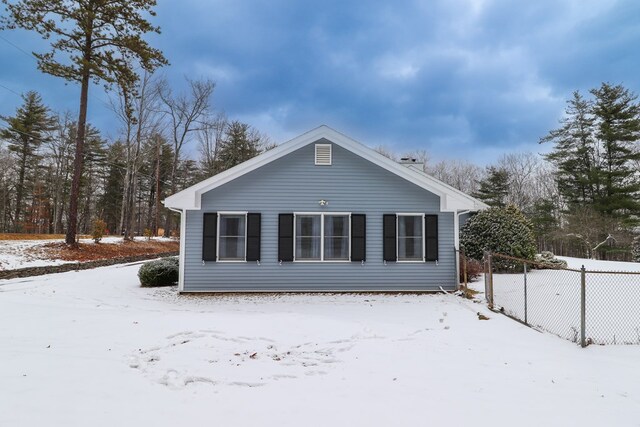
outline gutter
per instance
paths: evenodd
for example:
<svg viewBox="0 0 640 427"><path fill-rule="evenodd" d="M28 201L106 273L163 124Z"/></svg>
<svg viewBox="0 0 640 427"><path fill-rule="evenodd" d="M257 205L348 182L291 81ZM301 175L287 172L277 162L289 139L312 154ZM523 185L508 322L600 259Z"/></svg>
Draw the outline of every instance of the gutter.
<svg viewBox="0 0 640 427"><path fill-rule="evenodd" d="M459 255L460 247L460 239L459 235L460 229L459 220L460 222L460 216L468 213L473 211L471 210L463 210L465 211L456 212L455 216L454 225L454 230L455 234L454 239L454 249L456 256L455 255L456 276L455 280L456 288L459 286L460 270L460 259Z"/></svg>
<svg viewBox="0 0 640 427"><path fill-rule="evenodd" d="M180 225L179 248L179 270L178 291L181 292L184 290L184 272L185 262L186 226L186 216L185 214L186 210L181 210L164 206L169 210L180 214Z"/></svg>

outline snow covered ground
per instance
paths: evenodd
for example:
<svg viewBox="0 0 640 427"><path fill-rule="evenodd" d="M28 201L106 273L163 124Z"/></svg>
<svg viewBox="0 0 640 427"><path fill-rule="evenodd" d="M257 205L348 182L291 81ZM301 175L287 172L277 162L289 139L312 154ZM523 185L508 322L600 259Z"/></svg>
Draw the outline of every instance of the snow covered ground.
<svg viewBox="0 0 640 427"><path fill-rule="evenodd" d="M586 350L549 334L540 333L485 309L483 305L451 295L313 295L177 296L175 288L140 289L136 275L139 265L117 266L0 282L0 426L123 426L232 425L236 426L419 425L594 425L637 426L640 422L640 346L590 346ZM478 320L478 311L491 319Z"/></svg>
<svg viewBox="0 0 640 427"><path fill-rule="evenodd" d="M556 257L558 258L567 261L568 267L571 268L579 269L584 265L587 270L600 271L623 271L640 272L640 263L632 262L607 261L603 260L597 260L569 257Z"/></svg>
<svg viewBox="0 0 640 427"><path fill-rule="evenodd" d="M69 262L62 260L54 260L46 259L43 253L38 253L38 248L45 244L53 242L52 240L2 240L0 243L0 270L7 270L19 268L34 267L38 267L48 265L57 265Z"/></svg>

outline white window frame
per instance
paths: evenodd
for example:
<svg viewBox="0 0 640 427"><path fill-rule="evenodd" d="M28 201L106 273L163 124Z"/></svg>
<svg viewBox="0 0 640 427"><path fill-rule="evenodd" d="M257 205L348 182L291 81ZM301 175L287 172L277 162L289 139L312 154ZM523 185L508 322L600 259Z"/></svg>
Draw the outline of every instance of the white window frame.
<svg viewBox="0 0 640 427"><path fill-rule="evenodd" d="M425 213L396 213L396 262L401 263L426 263L425 244ZM408 217L406 216L421 217L422 219L421 223L422 225L422 244L421 242L422 260L401 260L399 257L399 218L402 217Z"/></svg>
<svg viewBox="0 0 640 427"><path fill-rule="evenodd" d="M224 212L218 212L217 218L216 243L216 261L223 263L246 263L247 245L247 217L248 211L226 211ZM220 259L220 225L221 217L227 215L244 215L245 219L244 236L244 259L238 260Z"/></svg>
<svg viewBox="0 0 640 427"><path fill-rule="evenodd" d="M293 235L293 253L294 257L293 262L304 263L347 263L351 262L351 218L352 212L294 212ZM301 259L296 259L296 242L297 216L320 216L321 226L320 253L321 255L319 260ZM329 260L324 260L324 242L325 238L324 229L324 216L348 216L348 231L347 235L348 239L348 259L338 260L333 259Z"/></svg>

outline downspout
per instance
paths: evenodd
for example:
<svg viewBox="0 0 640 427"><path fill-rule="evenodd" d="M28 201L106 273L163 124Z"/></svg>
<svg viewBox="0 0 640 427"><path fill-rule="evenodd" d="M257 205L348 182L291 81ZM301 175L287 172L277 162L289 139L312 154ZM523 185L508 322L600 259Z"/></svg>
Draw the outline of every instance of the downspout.
<svg viewBox="0 0 640 427"><path fill-rule="evenodd" d="M460 216L471 212L471 210L461 211L456 213L454 217L454 250L455 254L456 276L455 281L456 285L456 289L458 288L460 280L460 259L459 255L460 247L459 228Z"/></svg>
<svg viewBox="0 0 640 427"><path fill-rule="evenodd" d="M186 240L185 236L186 230L186 211L164 206L168 209L172 211L180 214L180 220L179 253L179 269L178 292L180 293L184 291L184 277L185 255L185 246Z"/></svg>

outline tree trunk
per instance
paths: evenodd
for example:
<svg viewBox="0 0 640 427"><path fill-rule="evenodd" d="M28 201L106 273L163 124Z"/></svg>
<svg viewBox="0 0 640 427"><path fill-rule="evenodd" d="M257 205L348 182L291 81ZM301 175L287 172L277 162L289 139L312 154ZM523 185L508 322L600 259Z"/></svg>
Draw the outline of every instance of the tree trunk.
<svg viewBox="0 0 640 427"><path fill-rule="evenodd" d="M142 124L138 122L136 134L136 144L133 157L133 161L131 165L131 172L129 176L127 204L127 208L126 227L128 235L125 234L125 239L129 238L129 239L134 240L134 230L136 223L136 200L138 173L142 140ZM140 231L138 224L138 232ZM140 96L144 96L144 93Z"/></svg>
<svg viewBox="0 0 640 427"><path fill-rule="evenodd" d="M21 227L19 223L20 219L22 201L24 190L24 182L26 166L27 154L26 152L27 148L27 142L24 142L23 150L19 174L19 181L16 190L16 206L14 220L14 231L19 232Z"/></svg>
<svg viewBox="0 0 640 427"><path fill-rule="evenodd" d="M153 226L153 232L154 236L158 236L158 232L160 216L160 180L161 158L161 150L160 139L159 135L156 135L156 140L157 146L156 153L157 157L156 162L155 190L155 212Z"/></svg>
<svg viewBox="0 0 640 427"><path fill-rule="evenodd" d="M93 181L92 177L93 173L92 163L89 163L89 169L85 175L87 179L86 184L86 189L85 202L82 216L83 220L82 223L81 232L87 233L91 231L91 218L92 214L91 209L92 201L91 194L93 185Z"/></svg>
<svg viewBox="0 0 640 427"><path fill-rule="evenodd" d="M175 194L177 187L176 178L177 174L178 158L179 155L177 149L176 151L174 159L172 166L171 177L171 194ZM171 212L168 212L166 217L164 233L163 232L164 237L171 237L172 221L173 220Z"/></svg>
<svg viewBox="0 0 640 427"><path fill-rule="evenodd" d="M123 185L122 200L120 214L120 219L118 228L118 232L126 241L125 220L127 217L127 205L129 186L130 164L130 146L127 149L127 155L126 170Z"/></svg>
<svg viewBox="0 0 640 427"><path fill-rule="evenodd" d="M89 69L85 66L84 74L82 78L81 87L79 116L77 125L76 146L74 162L74 170L71 187L67 229L66 238L66 244L77 247L76 237L78 216L78 201L80 193L80 185L83 161L87 110L87 104L90 74ZM87 64L90 59L85 56L85 60Z"/></svg>

